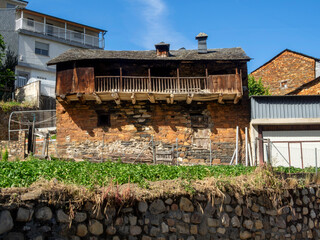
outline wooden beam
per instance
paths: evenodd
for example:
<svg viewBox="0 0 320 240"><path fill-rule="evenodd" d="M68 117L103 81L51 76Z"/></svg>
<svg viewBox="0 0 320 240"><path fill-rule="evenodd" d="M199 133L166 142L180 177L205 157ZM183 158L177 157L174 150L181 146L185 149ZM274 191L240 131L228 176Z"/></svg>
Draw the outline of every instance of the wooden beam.
<svg viewBox="0 0 320 240"><path fill-rule="evenodd" d="M81 104L85 104L86 101L84 97L83 93L77 93L77 97L78 99Z"/></svg>
<svg viewBox="0 0 320 240"><path fill-rule="evenodd" d="M133 92L131 96L132 104L136 104L135 92L134 94Z"/></svg>
<svg viewBox="0 0 320 240"><path fill-rule="evenodd" d="M170 103L173 104L174 102L174 94L170 94Z"/></svg>
<svg viewBox="0 0 320 240"><path fill-rule="evenodd" d="M223 94L219 94L218 99L218 103L223 104L224 104L223 98Z"/></svg>
<svg viewBox="0 0 320 240"><path fill-rule="evenodd" d="M94 97L95 97L97 105L98 104L102 104L102 101L99 95L95 92L93 92Z"/></svg>
<svg viewBox="0 0 320 240"><path fill-rule="evenodd" d="M234 100L234 104L237 104L241 98L242 96L242 95L238 93L235 98Z"/></svg>
<svg viewBox="0 0 320 240"><path fill-rule="evenodd" d="M155 98L154 94L150 93L148 95L148 99L151 103L155 103Z"/></svg>
<svg viewBox="0 0 320 240"><path fill-rule="evenodd" d="M111 96L113 98L117 105L120 105L120 101L121 103L120 98L118 94L119 93L112 93Z"/></svg>
<svg viewBox="0 0 320 240"><path fill-rule="evenodd" d="M187 104L191 104L192 100L193 100L194 94L188 94L187 99L186 100Z"/></svg>
<svg viewBox="0 0 320 240"><path fill-rule="evenodd" d="M122 67L120 67L120 84L119 88L121 92L123 88L122 87L123 83L122 72Z"/></svg>
<svg viewBox="0 0 320 240"><path fill-rule="evenodd" d="M71 103L70 102L67 98L67 97L64 93L63 95L57 96L57 98L59 102L63 102L67 104Z"/></svg>

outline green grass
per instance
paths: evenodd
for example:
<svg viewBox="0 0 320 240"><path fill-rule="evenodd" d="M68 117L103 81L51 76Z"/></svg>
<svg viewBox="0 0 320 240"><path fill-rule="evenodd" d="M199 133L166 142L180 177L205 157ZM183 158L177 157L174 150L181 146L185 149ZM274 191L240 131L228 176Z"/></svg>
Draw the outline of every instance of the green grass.
<svg viewBox="0 0 320 240"><path fill-rule="evenodd" d="M0 101L0 108L5 112L11 111L12 108L17 107L33 107L33 105L31 103L27 102L22 102L24 103L13 101L7 101L9 102Z"/></svg>
<svg viewBox="0 0 320 240"><path fill-rule="evenodd" d="M27 161L15 161L11 162L5 161L0 161L0 187L4 188L13 187L28 187L33 183L40 179L50 180L55 178L64 183L73 184L89 187L102 186L109 184L111 180L115 183L124 184L129 182L136 183L146 187L146 181L171 180L181 178L189 180L194 179L201 179L212 176L216 177L225 176L237 176L250 173L255 169L254 167L234 166L178 166L158 165L136 164L128 164L111 162L97 163L92 163L87 161L81 162L64 161L56 160L49 161L43 160L32 159Z"/></svg>

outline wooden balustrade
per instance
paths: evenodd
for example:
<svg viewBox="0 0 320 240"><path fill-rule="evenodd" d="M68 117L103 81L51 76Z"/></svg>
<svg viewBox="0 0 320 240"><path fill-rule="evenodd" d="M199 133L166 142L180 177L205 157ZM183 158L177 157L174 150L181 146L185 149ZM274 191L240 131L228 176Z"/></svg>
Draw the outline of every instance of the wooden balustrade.
<svg viewBox="0 0 320 240"><path fill-rule="evenodd" d="M97 76L95 79L95 92L116 92L139 93L184 93L188 94L193 93L242 93L242 87L241 76L238 74L227 74L225 75L210 75L207 77L152 77L130 76Z"/></svg>

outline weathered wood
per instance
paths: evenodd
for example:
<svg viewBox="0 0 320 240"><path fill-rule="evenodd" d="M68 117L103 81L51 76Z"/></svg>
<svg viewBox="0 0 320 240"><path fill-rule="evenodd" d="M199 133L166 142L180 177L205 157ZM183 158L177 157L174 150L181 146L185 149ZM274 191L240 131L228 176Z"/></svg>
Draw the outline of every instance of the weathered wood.
<svg viewBox="0 0 320 240"><path fill-rule="evenodd" d="M174 102L174 94L170 94L170 103L173 104Z"/></svg>
<svg viewBox="0 0 320 240"><path fill-rule="evenodd" d="M97 105L98 104L102 104L102 101L99 95L95 92L93 94L96 100Z"/></svg>
<svg viewBox="0 0 320 240"><path fill-rule="evenodd" d="M122 72L122 67L120 67L120 87L119 88L121 92L123 89L122 85L123 86Z"/></svg>
<svg viewBox="0 0 320 240"><path fill-rule="evenodd" d="M155 98L154 94L150 93L148 95L148 99L151 103L155 103Z"/></svg>
<svg viewBox="0 0 320 240"><path fill-rule="evenodd" d="M134 94L133 92L131 96L132 104L136 104L135 92Z"/></svg>
<svg viewBox="0 0 320 240"><path fill-rule="evenodd" d="M186 104L191 104L192 100L193 100L194 94L188 94L186 102L188 103Z"/></svg>
<svg viewBox="0 0 320 240"><path fill-rule="evenodd" d="M234 104L237 104L241 98L243 96L239 93L238 93L235 98L234 100Z"/></svg>
<svg viewBox="0 0 320 240"><path fill-rule="evenodd" d="M86 100L85 101L84 94L82 93L77 93L77 97L79 101L81 104L85 104Z"/></svg>
<svg viewBox="0 0 320 240"><path fill-rule="evenodd" d="M223 94L219 94L218 99L218 103L223 104L224 104L223 98Z"/></svg>
<svg viewBox="0 0 320 240"><path fill-rule="evenodd" d="M112 93L111 96L113 98L117 105L120 105L121 101L119 96L118 93Z"/></svg>

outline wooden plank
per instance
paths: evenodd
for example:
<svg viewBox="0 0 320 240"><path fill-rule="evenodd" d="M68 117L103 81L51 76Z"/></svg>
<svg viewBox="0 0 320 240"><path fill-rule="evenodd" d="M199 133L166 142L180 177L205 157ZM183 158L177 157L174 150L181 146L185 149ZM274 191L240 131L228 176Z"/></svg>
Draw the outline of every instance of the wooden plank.
<svg viewBox="0 0 320 240"><path fill-rule="evenodd" d="M134 94L133 92L131 96L132 104L136 104L135 92Z"/></svg>
<svg viewBox="0 0 320 240"><path fill-rule="evenodd" d="M74 92L79 92L91 94L92 93L95 91L94 80L94 67L76 67L74 70Z"/></svg>
<svg viewBox="0 0 320 240"><path fill-rule="evenodd" d="M192 100L193 100L194 94L188 94L186 102L188 103L186 104L191 104Z"/></svg>
<svg viewBox="0 0 320 240"><path fill-rule="evenodd" d="M122 88L123 84L122 71L122 67L120 67L120 80L119 85L120 83L119 89L121 93L123 90L123 86Z"/></svg>
<svg viewBox="0 0 320 240"><path fill-rule="evenodd" d="M117 105L120 105L121 101L119 96L118 93L112 93L111 96L113 98Z"/></svg>
<svg viewBox="0 0 320 240"><path fill-rule="evenodd" d="M234 104L237 104L241 98L243 96L239 93L238 92L234 100Z"/></svg>
<svg viewBox="0 0 320 240"><path fill-rule="evenodd" d="M56 90L56 94L59 95L63 94L67 94L71 93L72 88L73 74L73 69L66 69L64 70L57 70Z"/></svg>
<svg viewBox="0 0 320 240"><path fill-rule="evenodd" d="M93 94L94 98L95 97L97 105L98 104L102 104L102 101L99 95L95 92Z"/></svg>
<svg viewBox="0 0 320 240"><path fill-rule="evenodd" d="M151 103L155 103L155 98L154 94L150 93L148 95L148 99Z"/></svg>
<svg viewBox="0 0 320 240"><path fill-rule="evenodd" d="M223 94L219 94L218 99L218 103L223 104L224 104L223 98Z"/></svg>

